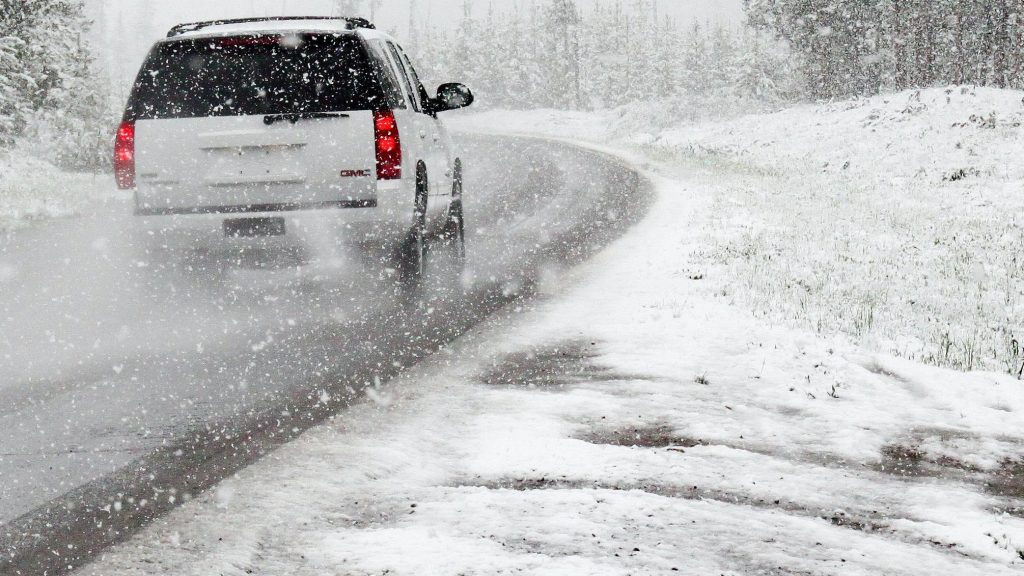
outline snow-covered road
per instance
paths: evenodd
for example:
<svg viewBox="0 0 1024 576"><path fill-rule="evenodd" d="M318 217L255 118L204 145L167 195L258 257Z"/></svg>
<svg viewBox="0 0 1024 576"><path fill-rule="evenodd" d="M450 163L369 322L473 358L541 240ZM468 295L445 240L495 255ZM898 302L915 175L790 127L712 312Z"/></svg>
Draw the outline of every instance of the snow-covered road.
<svg viewBox="0 0 1024 576"><path fill-rule="evenodd" d="M1020 456L1024 438L1024 400L1018 380L1004 374L958 372L920 365L802 330L767 324L723 298L733 287L704 269L705 225L736 176L711 163L662 163L636 154L631 160L651 170L659 195L649 217L595 259L570 272L549 274L541 297L511 306L346 412L172 513L78 572L88 576L244 574L341 575L649 575L1007 575L1020 573L1024 555Z"/></svg>
<svg viewBox="0 0 1024 576"><path fill-rule="evenodd" d="M16 566L29 573L77 564L91 553L207 487L362 396L364 387L379 385L518 296L532 291L557 269L578 260L622 231L644 211L646 198L636 173L601 155L556 144L507 138L466 138L470 258L463 276L447 265L443 248L438 250L426 287L413 295L401 290L355 253L333 252L313 266L267 270L228 268L211 277L188 278L133 267L129 205L120 200L83 217L39 224L0 241L0 429L0 512L1 574Z"/></svg>

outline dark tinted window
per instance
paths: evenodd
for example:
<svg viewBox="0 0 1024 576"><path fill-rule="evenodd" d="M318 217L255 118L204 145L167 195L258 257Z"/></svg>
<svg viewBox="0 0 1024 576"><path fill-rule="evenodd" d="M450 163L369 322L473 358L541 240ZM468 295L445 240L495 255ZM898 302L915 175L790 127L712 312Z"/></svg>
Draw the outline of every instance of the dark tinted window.
<svg viewBox="0 0 1024 576"><path fill-rule="evenodd" d="M406 90L412 102L413 109L419 112L422 110L419 94L414 88L411 81L405 64L399 54L398 50L394 44L389 42L387 45L390 50L395 63L399 67Z"/></svg>
<svg viewBox="0 0 1024 576"><path fill-rule="evenodd" d="M137 80L128 108L128 115L135 119L178 118L276 114L300 112L325 112L378 109L387 105L384 94L361 41L353 35L304 35L300 36L255 36L181 41L159 45L151 52Z"/></svg>
<svg viewBox="0 0 1024 576"><path fill-rule="evenodd" d="M407 108L402 90L400 86L398 77L389 60L387 49L382 41L376 40L370 40L368 44L376 73L383 84L384 91L387 95L389 103L392 108L399 108L403 109Z"/></svg>
<svg viewBox="0 0 1024 576"><path fill-rule="evenodd" d="M430 98L423 85L411 61L406 54L401 48L396 46L404 66L407 68L413 87L422 103L430 102Z"/></svg>

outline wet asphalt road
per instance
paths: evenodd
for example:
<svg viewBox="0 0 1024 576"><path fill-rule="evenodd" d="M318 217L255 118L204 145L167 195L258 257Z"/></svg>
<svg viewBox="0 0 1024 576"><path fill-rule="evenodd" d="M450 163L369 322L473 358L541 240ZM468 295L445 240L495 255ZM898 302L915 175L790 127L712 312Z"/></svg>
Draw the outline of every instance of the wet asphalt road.
<svg viewBox="0 0 1024 576"><path fill-rule="evenodd" d="M528 296L548 272L579 262L635 223L649 204L647 185L628 167L599 154L556 143L503 137L467 136L461 139L466 168L467 263L461 272L445 245L434 245L429 276L417 290L398 287L378 255L352 248L333 248L309 256L302 266L281 255L188 271L137 267L130 202L114 201L81 218L45 222L0 240L0 574L60 573L74 567L162 513L365 396L365 387L383 383L513 300Z"/></svg>

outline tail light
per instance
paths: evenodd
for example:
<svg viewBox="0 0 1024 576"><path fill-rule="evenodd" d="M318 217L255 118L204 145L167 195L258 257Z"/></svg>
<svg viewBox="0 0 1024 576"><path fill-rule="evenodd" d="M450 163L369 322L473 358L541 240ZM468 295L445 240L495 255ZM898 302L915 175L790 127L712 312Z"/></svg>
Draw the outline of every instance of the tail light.
<svg viewBox="0 0 1024 576"><path fill-rule="evenodd" d="M117 132L114 154L114 168L117 184L120 189L131 189L136 187L135 138L135 122L126 121L121 124Z"/></svg>
<svg viewBox="0 0 1024 576"><path fill-rule="evenodd" d="M394 113L390 110L384 110L374 112L375 140L377 168L377 176L379 180L392 180L401 178L402 151L398 127Z"/></svg>

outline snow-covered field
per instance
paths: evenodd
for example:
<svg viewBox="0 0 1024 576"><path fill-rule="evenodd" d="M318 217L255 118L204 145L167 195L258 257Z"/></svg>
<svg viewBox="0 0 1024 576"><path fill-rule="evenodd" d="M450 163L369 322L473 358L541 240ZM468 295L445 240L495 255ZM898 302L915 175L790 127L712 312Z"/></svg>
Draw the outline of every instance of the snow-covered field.
<svg viewBox="0 0 1024 576"><path fill-rule="evenodd" d="M82 574L653 574L1019 574L1024 563L1024 384L1004 372L960 372L893 357L890 343L919 340L918 347L894 351L924 359L929 322L954 330L982 327L981 311L1001 289L1008 308L1019 291L1008 270L994 269L1014 252L1017 175L1011 163L1017 130L1010 118L1017 92L907 94L643 135L621 133L611 117L539 113L466 117L462 126L500 131L502 124L547 135L604 142L650 176L659 197L648 219L596 259L574 270L551 273L543 296L486 323L394 383L371 391L369 400L182 507L83 570ZM970 113L998 107L996 128L970 123ZM860 296L875 298L873 313L857 316ZM848 323L871 318L859 334ZM963 167L966 178L942 180Z"/></svg>
<svg viewBox="0 0 1024 576"><path fill-rule="evenodd" d="M828 336L840 334L872 349L939 366L1019 373L1024 365L1024 193L1024 92L968 87L909 92L830 104L801 106L778 113L692 126L664 127L656 116L626 109L595 116L534 112L525 120L521 113L493 113L472 121L499 129L530 125L556 136L611 142L646 152L649 156L697 171L713 170L717 186L709 189L714 205L709 217L699 222L709 240L697 249L699 272L722 284L721 296L764 317Z"/></svg>
<svg viewBox="0 0 1024 576"><path fill-rule="evenodd" d="M112 176L105 174L90 174L65 172L45 162L19 152L7 154L0 153L0 233L24 226L33 220L58 217L65 217L80 214L94 204L103 201L111 196Z"/></svg>

